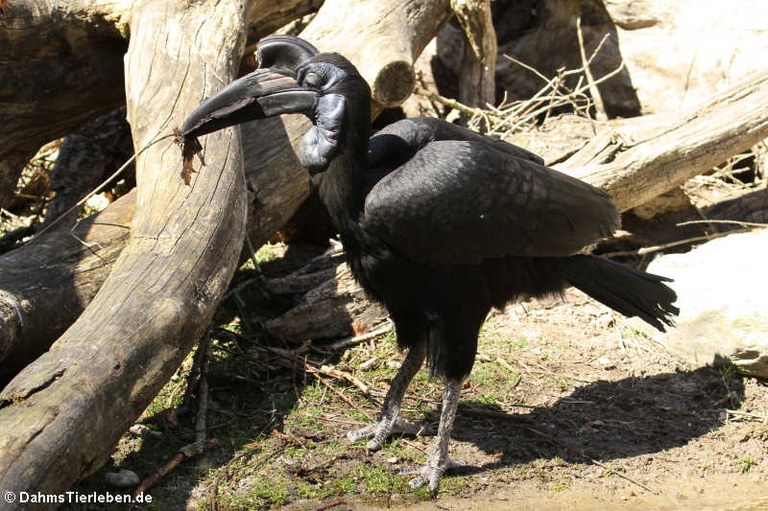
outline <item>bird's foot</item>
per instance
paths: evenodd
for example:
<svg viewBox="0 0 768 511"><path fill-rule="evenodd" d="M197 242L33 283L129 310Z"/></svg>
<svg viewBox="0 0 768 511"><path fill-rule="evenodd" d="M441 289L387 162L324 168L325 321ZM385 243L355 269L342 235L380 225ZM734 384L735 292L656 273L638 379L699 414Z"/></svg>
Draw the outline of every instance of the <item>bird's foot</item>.
<svg viewBox="0 0 768 511"><path fill-rule="evenodd" d="M418 488L427 485L430 492L433 496L437 494L440 479L445 472L452 469L467 466L466 462L461 460L454 460L446 456L443 460L431 456L426 464L419 468L405 469L400 471L400 475L417 475L409 481L410 488Z"/></svg>
<svg viewBox="0 0 768 511"><path fill-rule="evenodd" d="M350 442L356 442L362 439L370 438L366 448L369 450L377 450L381 448L384 442L390 435L397 434L404 434L419 435L424 433L426 429L423 425L408 421L397 416L395 419L382 418L371 424L357 430L350 431L345 435Z"/></svg>

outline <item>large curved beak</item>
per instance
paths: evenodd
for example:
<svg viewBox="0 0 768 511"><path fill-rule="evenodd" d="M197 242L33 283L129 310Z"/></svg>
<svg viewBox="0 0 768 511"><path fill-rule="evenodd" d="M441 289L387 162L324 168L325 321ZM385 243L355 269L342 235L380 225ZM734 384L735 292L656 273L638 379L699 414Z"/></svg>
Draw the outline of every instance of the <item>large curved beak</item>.
<svg viewBox="0 0 768 511"><path fill-rule="evenodd" d="M189 116L180 127L180 134L187 140L231 126L254 120L267 118L286 113L312 113L318 97L317 93L298 84L290 71L277 69L263 68L255 71L236 80L198 106Z"/></svg>

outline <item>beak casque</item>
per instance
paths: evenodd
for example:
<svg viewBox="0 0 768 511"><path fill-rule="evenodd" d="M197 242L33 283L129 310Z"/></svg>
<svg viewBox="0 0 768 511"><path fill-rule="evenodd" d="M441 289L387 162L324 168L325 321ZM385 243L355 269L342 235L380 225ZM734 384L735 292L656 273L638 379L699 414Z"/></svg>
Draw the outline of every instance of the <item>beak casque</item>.
<svg viewBox="0 0 768 511"><path fill-rule="evenodd" d="M317 49L309 43L296 37L281 35L274 35L263 38L259 43L257 52L260 68L255 71L236 80L202 103L189 115L180 128L180 135L187 140L231 126L253 120L276 116L285 113L304 113L311 112L317 100L316 93L299 85L296 81L296 70L303 63L318 53Z"/></svg>

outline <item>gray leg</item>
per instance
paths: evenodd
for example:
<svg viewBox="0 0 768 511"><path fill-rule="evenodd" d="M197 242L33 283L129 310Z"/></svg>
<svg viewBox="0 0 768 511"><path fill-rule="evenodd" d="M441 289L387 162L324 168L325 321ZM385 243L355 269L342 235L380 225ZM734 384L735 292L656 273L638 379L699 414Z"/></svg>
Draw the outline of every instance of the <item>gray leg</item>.
<svg viewBox="0 0 768 511"><path fill-rule="evenodd" d="M420 425L409 422L399 417L401 403L409 383L421 367L425 359L426 351L426 343L420 343L410 349L398 372L392 381L377 421L363 428L347 433L347 439L353 442L366 438L370 438L366 448L370 450L378 450L389 435L396 433L418 434L423 429Z"/></svg>
<svg viewBox="0 0 768 511"><path fill-rule="evenodd" d="M440 478L446 470L467 465L462 461L455 461L449 458L449 445L450 437L457 411L463 380L448 380L446 383L438 433L433 449L430 454L425 465L420 468L401 472L405 474L419 474L408 483L413 488L420 487L426 484L433 495L437 492Z"/></svg>

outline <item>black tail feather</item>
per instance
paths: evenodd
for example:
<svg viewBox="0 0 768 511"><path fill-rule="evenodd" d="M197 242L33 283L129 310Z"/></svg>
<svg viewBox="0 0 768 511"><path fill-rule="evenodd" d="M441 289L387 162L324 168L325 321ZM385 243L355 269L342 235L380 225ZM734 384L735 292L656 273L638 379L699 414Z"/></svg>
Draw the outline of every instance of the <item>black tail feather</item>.
<svg viewBox="0 0 768 511"><path fill-rule="evenodd" d="M666 326L674 326L674 318L679 312L679 308L673 305L677 298L675 291L663 283L672 281L671 279L637 270L609 260L594 256L575 256L565 259L564 276L569 283L605 305L626 316L636 316L663 332Z"/></svg>

